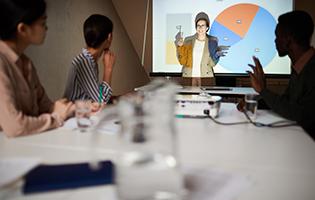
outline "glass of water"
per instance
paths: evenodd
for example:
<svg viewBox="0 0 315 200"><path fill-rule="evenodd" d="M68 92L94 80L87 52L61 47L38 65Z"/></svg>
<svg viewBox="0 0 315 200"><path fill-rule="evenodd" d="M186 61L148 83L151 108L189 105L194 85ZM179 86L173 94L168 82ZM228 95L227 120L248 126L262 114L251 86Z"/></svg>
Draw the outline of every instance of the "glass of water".
<svg viewBox="0 0 315 200"><path fill-rule="evenodd" d="M75 109L76 107L75 114L75 115L77 123L78 128L80 131L81 132L85 132L92 124L92 122L90 118L91 114L91 102L89 101L81 100L77 100L75 103Z"/></svg>
<svg viewBox="0 0 315 200"><path fill-rule="evenodd" d="M245 111L250 119L253 121L255 121L257 116L257 111L258 103L257 99L258 95L256 94L255 94L249 93L251 94L246 94L245 97Z"/></svg>
<svg viewBox="0 0 315 200"><path fill-rule="evenodd" d="M118 105L118 114L121 121L120 145L120 153L117 164L116 179L118 196L120 200L138 200L142 199L155 200L177 200L181 199L182 185L182 176L179 170L179 165L177 157L177 138L174 123L174 95L176 91L176 87L173 83L163 80L164 85L151 83L152 90L147 91L143 95L139 93L131 96L120 99Z"/></svg>

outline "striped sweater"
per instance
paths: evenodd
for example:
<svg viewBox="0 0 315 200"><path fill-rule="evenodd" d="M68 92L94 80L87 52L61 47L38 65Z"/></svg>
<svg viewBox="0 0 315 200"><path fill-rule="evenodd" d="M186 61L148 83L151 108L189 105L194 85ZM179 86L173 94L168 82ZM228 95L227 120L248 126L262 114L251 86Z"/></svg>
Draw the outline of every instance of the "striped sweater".
<svg viewBox="0 0 315 200"><path fill-rule="evenodd" d="M84 100L91 100L96 102L107 103L111 97L112 93L112 90L108 83L104 82L106 81L99 82L98 76L99 76L98 64L97 63L87 49L83 48L82 53L75 57L72 61L72 63L68 74L68 78L64 94L64 98L65 97L72 101L79 100L77 99Z"/></svg>

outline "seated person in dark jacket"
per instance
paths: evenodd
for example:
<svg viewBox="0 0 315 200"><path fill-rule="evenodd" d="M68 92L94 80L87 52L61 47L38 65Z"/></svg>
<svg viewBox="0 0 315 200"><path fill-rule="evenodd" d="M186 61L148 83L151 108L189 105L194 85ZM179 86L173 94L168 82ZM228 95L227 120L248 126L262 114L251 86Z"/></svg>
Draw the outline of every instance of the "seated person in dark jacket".
<svg viewBox="0 0 315 200"><path fill-rule="evenodd" d="M314 140L315 134L315 110L315 49L310 45L314 27L314 23L310 15L303 11L292 11L279 16L275 32L276 37L275 42L278 53L280 57L286 56L288 55L292 63L290 79L288 87L282 95L275 94L266 88L266 83L263 69L258 58L253 57L254 65L249 65L253 71L247 73L249 74L252 86L260 95L266 103L273 111L286 118L295 121L305 129Z"/></svg>

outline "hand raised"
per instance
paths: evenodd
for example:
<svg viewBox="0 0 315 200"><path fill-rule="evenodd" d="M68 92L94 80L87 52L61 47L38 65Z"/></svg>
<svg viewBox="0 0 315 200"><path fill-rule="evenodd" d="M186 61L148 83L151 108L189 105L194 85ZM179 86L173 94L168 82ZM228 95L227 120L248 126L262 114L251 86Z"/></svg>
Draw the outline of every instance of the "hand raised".
<svg viewBox="0 0 315 200"><path fill-rule="evenodd" d="M255 64L255 66L251 64L247 64L251 67L252 71L247 71L248 75L249 74L252 87L254 88L256 92L260 93L266 86L266 82L263 69L260 62L258 58L254 57L253 56L253 60Z"/></svg>
<svg viewBox="0 0 315 200"><path fill-rule="evenodd" d="M177 46L181 46L185 43L184 42L182 35L182 32L178 32L175 37L175 43Z"/></svg>
<svg viewBox="0 0 315 200"><path fill-rule="evenodd" d="M108 49L106 50L104 50L103 56L104 70L111 70L113 67L115 63L115 60L116 58L114 53Z"/></svg>

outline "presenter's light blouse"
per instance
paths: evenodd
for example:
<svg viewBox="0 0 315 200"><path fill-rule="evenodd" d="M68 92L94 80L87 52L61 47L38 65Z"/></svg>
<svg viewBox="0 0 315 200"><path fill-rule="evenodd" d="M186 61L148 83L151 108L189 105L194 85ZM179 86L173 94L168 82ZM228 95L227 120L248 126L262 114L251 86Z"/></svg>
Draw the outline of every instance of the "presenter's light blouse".
<svg viewBox="0 0 315 200"><path fill-rule="evenodd" d="M52 115L51 112L53 108L53 103L47 96L43 87L40 82L35 69L30 59L23 54L20 56L15 53L7 44L0 40L0 128L7 136L12 137L37 133L53 128L59 127L59 124Z"/></svg>
<svg viewBox="0 0 315 200"><path fill-rule="evenodd" d="M112 95L112 90L108 83L103 80L100 84L98 78L99 72L97 63L87 49L83 48L82 53L77 56L73 59L71 67L69 71L68 78L65 90L64 97L65 97L72 101L79 100L91 100L95 102L107 103L110 99Z"/></svg>

